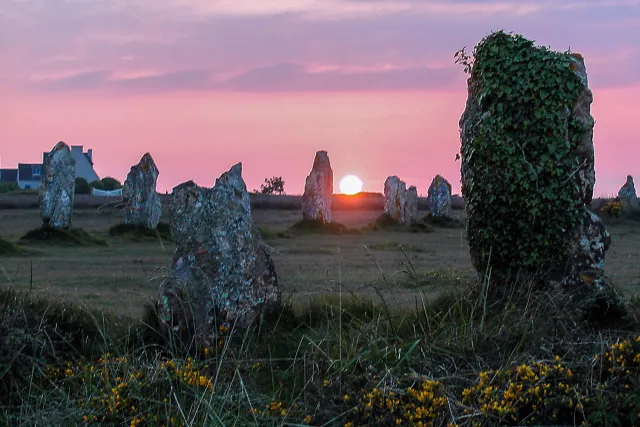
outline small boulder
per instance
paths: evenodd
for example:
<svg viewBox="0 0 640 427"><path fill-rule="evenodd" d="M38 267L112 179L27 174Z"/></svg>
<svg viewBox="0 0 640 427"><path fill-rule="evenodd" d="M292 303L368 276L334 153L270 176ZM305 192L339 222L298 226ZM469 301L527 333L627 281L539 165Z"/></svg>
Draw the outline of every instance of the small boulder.
<svg viewBox="0 0 640 427"><path fill-rule="evenodd" d="M440 175L436 175L431 184L428 190L428 198L427 200L428 208L432 216L437 217L449 217L451 208L451 192L452 192L450 183Z"/></svg>
<svg viewBox="0 0 640 427"><path fill-rule="evenodd" d="M60 140L44 158L39 195L40 212L44 228L63 229L68 229L71 225L75 188L75 161L71 155L71 151L68 145Z"/></svg>
<svg viewBox="0 0 640 427"><path fill-rule="evenodd" d="M160 198L156 191L156 184L159 173L158 169L149 153L145 153L137 165L132 166L125 181L123 189L123 202L126 206L125 210L124 223L143 227L154 230L160 221L162 206Z"/></svg>
<svg viewBox="0 0 640 427"><path fill-rule="evenodd" d="M304 193L302 199L302 208L303 220L320 221L324 223L331 223L331 209L333 190L333 174L328 155L326 151L317 151L311 172L306 179Z"/></svg>
<svg viewBox="0 0 640 427"><path fill-rule="evenodd" d="M623 211L634 211L639 209L639 205L634 183L633 177L628 174L626 182L621 188L618 193L618 197L621 202L623 207Z"/></svg>
<svg viewBox="0 0 640 427"><path fill-rule="evenodd" d="M213 188L200 187L191 181L179 185L173 189L170 222L172 238L176 243L171 270L171 276L160 285L159 316L175 330L184 332L195 326L197 334L202 334L206 337L214 336L220 325L230 325L234 323L241 327L248 326L257 314L278 304L281 296L274 264L252 219L249 195L241 175L242 165L238 163L218 178Z"/></svg>

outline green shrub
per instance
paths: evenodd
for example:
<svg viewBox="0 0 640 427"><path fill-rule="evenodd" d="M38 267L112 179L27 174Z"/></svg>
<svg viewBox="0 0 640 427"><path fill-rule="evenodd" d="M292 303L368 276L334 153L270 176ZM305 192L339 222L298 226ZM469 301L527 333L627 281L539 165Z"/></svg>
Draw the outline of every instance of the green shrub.
<svg viewBox="0 0 640 427"><path fill-rule="evenodd" d="M86 179L81 177L77 177L75 180L75 194L89 194L91 193L91 189L89 184L87 180Z"/></svg>
<svg viewBox="0 0 640 427"><path fill-rule="evenodd" d="M119 189L123 187L122 183L116 179L111 177L106 177L101 180L102 188L100 189L107 191L115 190Z"/></svg>
<svg viewBox="0 0 640 427"><path fill-rule="evenodd" d="M17 183L11 182L0 182L0 194L13 192L17 191L21 190L20 189Z"/></svg>

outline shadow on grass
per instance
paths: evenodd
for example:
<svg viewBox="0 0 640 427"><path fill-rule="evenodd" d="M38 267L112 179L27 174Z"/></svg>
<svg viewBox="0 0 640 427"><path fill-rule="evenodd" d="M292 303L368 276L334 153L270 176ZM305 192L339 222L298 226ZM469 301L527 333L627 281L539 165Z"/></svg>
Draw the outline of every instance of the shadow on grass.
<svg viewBox="0 0 640 427"><path fill-rule="evenodd" d="M138 225L121 223L113 226L109 230L109 235L113 237L119 237L137 242L139 241L154 240L160 238L164 240L171 241L170 225L166 223L160 222L155 230L142 226Z"/></svg>
<svg viewBox="0 0 640 427"><path fill-rule="evenodd" d="M458 219L450 217L444 217L434 216L430 213L421 219L421 223L427 224L433 227L452 228L465 228L464 222Z"/></svg>
<svg viewBox="0 0 640 427"><path fill-rule="evenodd" d="M364 228L367 230L378 231L409 232L416 233L430 233L434 231L434 228L427 224L419 222L409 225L404 225L399 223L385 213L381 215L373 222Z"/></svg>
<svg viewBox="0 0 640 427"><path fill-rule="evenodd" d="M361 231L357 229L351 229L340 223L336 222L325 223L319 220L301 220L292 225L287 231L290 234L298 235L309 234L343 235L362 235Z"/></svg>
<svg viewBox="0 0 640 427"><path fill-rule="evenodd" d="M81 228L75 228L64 230L51 228L46 226L41 228L30 230L19 240L20 244L42 244L58 246L107 246L106 241L100 237L94 235Z"/></svg>

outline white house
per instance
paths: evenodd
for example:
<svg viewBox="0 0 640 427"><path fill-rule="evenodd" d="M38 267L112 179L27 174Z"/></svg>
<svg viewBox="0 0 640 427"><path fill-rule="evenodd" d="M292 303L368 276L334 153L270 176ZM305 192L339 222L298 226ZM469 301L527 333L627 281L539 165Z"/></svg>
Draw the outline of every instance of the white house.
<svg viewBox="0 0 640 427"><path fill-rule="evenodd" d="M2 169L0 172L0 180L4 182L16 182L21 189L38 189L40 185L40 181L42 172L42 163L38 164L27 164L19 163L17 169ZM88 149L87 152L83 152L83 145L75 146L71 145L71 153L76 163L75 168L76 178L81 177L90 182L100 179L93 168L92 149ZM48 154L48 152L43 152L43 160Z"/></svg>

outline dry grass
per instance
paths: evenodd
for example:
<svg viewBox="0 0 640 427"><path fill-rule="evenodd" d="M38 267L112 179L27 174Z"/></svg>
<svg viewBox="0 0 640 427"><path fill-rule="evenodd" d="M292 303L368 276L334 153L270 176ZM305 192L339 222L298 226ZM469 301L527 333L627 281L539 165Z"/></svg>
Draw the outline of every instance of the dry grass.
<svg viewBox="0 0 640 427"><path fill-rule="evenodd" d="M303 234L282 238L274 237L266 240L272 251L282 290L294 300L305 300L324 293L337 291L385 298L390 306L414 306L416 295L414 282L425 283L421 290L432 296L438 294L449 281L436 279L454 274L466 278L472 275L464 228L435 228L432 233L410 233L387 231L370 231L360 235ZM154 296L170 262L174 246L171 242L153 240L137 242L109 236L108 230L122 221L122 213L113 209L80 209L75 212L73 225L107 239L108 247L57 248L37 247L41 253L26 257L3 257L0 263L0 285L12 284L18 289L29 289L53 295L60 295L113 310L120 314L138 315L143 304ZM606 269L620 289L632 295L640 292L639 262L640 258L640 224L611 224L613 246L607 254ZM40 225L38 210L12 210L0 210L0 235L15 243L25 232ZM258 210L252 212L257 225L274 233L285 231L301 218L298 211ZM380 211L335 211L334 220L350 228L365 228L379 216ZM411 268L419 278L406 274Z"/></svg>

